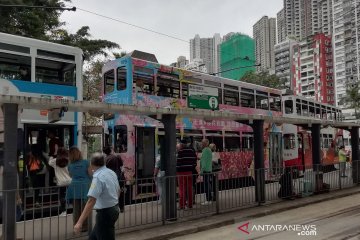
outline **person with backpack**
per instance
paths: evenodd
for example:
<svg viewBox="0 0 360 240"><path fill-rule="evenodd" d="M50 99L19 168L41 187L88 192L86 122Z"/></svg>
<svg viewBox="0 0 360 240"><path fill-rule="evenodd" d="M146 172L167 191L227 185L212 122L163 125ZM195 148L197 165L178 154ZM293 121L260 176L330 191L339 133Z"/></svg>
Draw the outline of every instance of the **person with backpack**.
<svg viewBox="0 0 360 240"><path fill-rule="evenodd" d="M104 154L106 155L105 160L105 166L115 172L118 178L120 189L119 204L120 212L122 213L124 212L125 202L125 180L126 182L125 176L123 170L123 162L120 156L121 155L114 154L110 146L105 146L103 149Z"/></svg>
<svg viewBox="0 0 360 240"><path fill-rule="evenodd" d="M60 147L57 151L56 154L56 158L52 157L50 157L49 161L49 165L54 168L55 173L56 183L59 188L58 189L59 197L61 206L60 207L60 211L58 212L61 212L60 216L66 216L66 200L65 202L66 190L67 186L70 185L72 179L71 178L67 167L69 163L68 152L65 148Z"/></svg>
<svg viewBox="0 0 360 240"><path fill-rule="evenodd" d="M29 175L30 176L31 184L34 189L34 197L35 207L40 207L40 187L44 187L45 179L46 168L45 165L46 160L44 156L43 155L41 150L37 144L35 144L31 146L31 150L27 155L26 160L26 164Z"/></svg>
<svg viewBox="0 0 360 240"><path fill-rule="evenodd" d="M89 165L89 161L84 159L83 158L81 152L77 147L74 146L69 149L69 159L70 163L68 166L68 170L70 175L72 179L70 184L67 189L66 195L66 199L73 204L73 223L75 224L78 220L84 208L87 201L87 195L91 181L90 177L88 173ZM86 232L88 229L88 221L86 220L83 225L82 232Z"/></svg>

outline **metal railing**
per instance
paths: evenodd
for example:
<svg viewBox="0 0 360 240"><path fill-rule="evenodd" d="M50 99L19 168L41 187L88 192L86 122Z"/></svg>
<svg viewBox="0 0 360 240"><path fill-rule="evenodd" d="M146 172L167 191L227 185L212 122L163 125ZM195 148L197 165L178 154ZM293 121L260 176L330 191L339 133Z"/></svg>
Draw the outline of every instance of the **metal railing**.
<svg viewBox="0 0 360 240"><path fill-rule="evenodd" d="M263 204L269 204L287 199L294 199L327 192L333 190L352 187L359 182L360 170L360 163L356 161L351 164L347 163L324 166L320 165L304 168L303 166L284 168L255 170L255 175L263 173L265 181L265 202L257 199L256 189L256 183L253 176L228 179L219 179L219 173L194 174L190 173L183 173L176 176L167 176L156 178L136 179L131 186L125 186L125 182L121 184L123 190L120 198L119 205L122 210L116 225L117 231L122 232L146 226L166 224L170 221L184 221L247 207ZM88 229L84 229L82 234L78 235L73 234L74 201L68 201L64 205L64 187L50 187L48 188L40 188L22 189L0 192L0 197L3 213L10 214L17 218L16 229L17 237L21 239L73 239L87 237L95 221L95 211L89 220ZM3 200L7 194L14 194L18 197L16 213L9 213ZM77 204L83 208L86 200ZM353 176L354 172L359 176Z"/></svg>

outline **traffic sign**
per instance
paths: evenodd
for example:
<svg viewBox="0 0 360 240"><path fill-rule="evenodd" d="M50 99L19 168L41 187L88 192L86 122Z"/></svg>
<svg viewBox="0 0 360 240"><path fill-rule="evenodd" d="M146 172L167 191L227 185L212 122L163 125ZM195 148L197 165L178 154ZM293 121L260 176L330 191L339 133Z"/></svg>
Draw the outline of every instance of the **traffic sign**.
<svg viewBox="0 0 360 240"><path fill-rule="evenodd" d="M205 109L218 110L219 108L218 93L218 89L216 88L209 87L189 84L188 87L188 107L191 108L198 108Z"/></svg>

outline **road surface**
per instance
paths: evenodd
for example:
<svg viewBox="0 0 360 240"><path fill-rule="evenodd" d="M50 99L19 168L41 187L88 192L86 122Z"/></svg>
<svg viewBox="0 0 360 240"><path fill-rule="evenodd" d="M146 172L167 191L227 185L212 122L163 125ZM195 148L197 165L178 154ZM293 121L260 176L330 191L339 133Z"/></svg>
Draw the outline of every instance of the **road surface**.
<svg viewBox="0 0 360 240"><path fill-rule="evenodd" d="M355 240L360 239L360 194L350 196L307 206L292 210L259 218L251 219L240 223L185 236L176 238L173 240L220 240L261 239L271 240L287 239L300 239L315 240L319 239L336 240Z"/></svg>

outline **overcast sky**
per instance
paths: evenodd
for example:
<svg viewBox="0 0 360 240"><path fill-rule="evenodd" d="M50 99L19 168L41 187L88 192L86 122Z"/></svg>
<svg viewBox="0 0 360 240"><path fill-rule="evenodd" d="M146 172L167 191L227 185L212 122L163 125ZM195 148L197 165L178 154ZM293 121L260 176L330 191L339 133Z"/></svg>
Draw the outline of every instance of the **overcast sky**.
<svg viewBox="0 0 360 240"><path fill-rule="evenodd" d="M201 37L212 37L214 33L219 33L223 36L229 32L240 32L248 34L252 37L252 25L263 16L276 17L276 13L282 8L283 0L152 0L72 0L71 6L74 6L103 15L114 18L183 39L188 40L192 38L198 33ZM178 56L184 55L189 59L189 44L181 41L169 38L107 19L78 10L75 12L65 12L62 16L62 20L67 23L67 28L71 31L75 31L82 26L89 26L91 34L95 38L99 38L116 42L121 46L121 50L129 52L135 49L148 52L154 53L160 63L169 64L176 61Z"/></svg>

